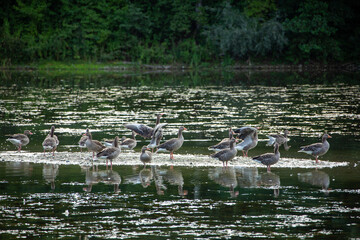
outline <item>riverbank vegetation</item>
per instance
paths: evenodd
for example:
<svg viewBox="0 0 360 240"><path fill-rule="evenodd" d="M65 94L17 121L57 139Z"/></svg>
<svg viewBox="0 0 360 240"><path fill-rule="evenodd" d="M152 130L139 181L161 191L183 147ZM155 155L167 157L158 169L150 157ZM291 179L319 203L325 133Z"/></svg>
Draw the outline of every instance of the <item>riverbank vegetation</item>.
<svg viewBox="0 0 360 240"><path fill-rule="evenodd" d="M320 1L312 0L300 1L250 0L240 1L170 0L147 1L101 0L97 1L85 0L74 1L36 0L12 0L3 2L0 11L0 53L2 66L44 62L55 63L77 61L93 63L103 63L116 62L116 68L127 67L127 62L139 64L180 65L184 64L191 67L208 66L216 64L229 66L238 64L249 65L258 63L275 64L324 64L357 62L360 51L360 27L357 23L360 19L359 11L360 3L351 0L337 1Z"/></svg>

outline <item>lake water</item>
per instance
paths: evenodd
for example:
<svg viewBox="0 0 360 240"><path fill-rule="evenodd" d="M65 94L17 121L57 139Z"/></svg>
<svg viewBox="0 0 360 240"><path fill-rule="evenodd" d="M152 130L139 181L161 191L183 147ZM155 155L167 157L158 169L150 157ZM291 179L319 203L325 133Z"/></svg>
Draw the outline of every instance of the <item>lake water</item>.
<svg viewBox="0 0 360 240"><path fill-rule="evenodd" d="M2 72L0 79L0 208L0 239L30 238L49 239L69 238L86 239L114 238L163 239L188 238L192 239L247 238L331 238L343 239L360 238L360 106L360 75L356 73L336 73L218 72L136 73L106 72L74 73L50 72ZM182 148L175 153L175 157L194 162L204 160L211 153L207 148L227 136L228 127L260 126L258 146L248 152L252 156L273 151L266 144L268 134L281 133L287 128L290 132L289 150L280 149L282 159L268 174L265 167L240 156L225 168L212 164L193 167L183 164L171 166L157 162L144 169L139 161L123 166L121 157L115 161L111 171L102 161L90 165L89 153L82 153L80 162L77 142L87 127L98 140L132 135L123 124L136 122L154 126L155 113L166 113L160 121L168 123L164 130L165 140L174 137L180 125L189 129L184 134L185 142ZM329 152L321 158L318 166L310 155L297 152L300 146L318 142L325 131L331 135ZM60 144L54 159L47 155L38 163L43 141L51 126L55 125ZM35 133L21 153L15 153L15 147L8 142L5 135L22 132L27 129ZM138 143L132 156L136 159L141 147L150 141L137 137ZM59 159L65 155L69 159Z"/></svg>

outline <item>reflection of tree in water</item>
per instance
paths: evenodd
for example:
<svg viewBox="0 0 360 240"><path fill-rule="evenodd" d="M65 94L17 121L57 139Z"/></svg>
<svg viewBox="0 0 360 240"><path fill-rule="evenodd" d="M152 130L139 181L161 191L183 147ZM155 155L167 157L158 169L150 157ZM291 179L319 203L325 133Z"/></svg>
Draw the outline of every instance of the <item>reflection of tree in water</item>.
<svg viewBox="0 0 360 240"><path fill-rule="evenodd" d="M299 181L307 183L317 187L321 187L324 190L328 190L330 182L330 179L328 174L322 171L314 170L316 171L301 173L299 173L298 176Z"/></svg>
<svg viewBox="0 0 360 240"><path fill-rule="evenodd" d="M46 182L51 184L51 189L54 190L55 188L55 178L57 177L59 170L59 166L55 164L45 164L44 163L42 173L43 171L43 177Z"/></svg>
<svg viewBox="0 0 360 240"><path fill-rule="evenodd" d="M209 169L209 173L208 174L209 178L215 182L216 183L222 186L230 189L230 193L231 197L235 197L238 196L239 192L234 190L238 184L236 177L235 167L225 167L227 168L219 167L214 167L216 168Z"/></svg>
<svg viewBox="0 0 360 240"><path fill-rule="evenodd" d="M86 178L85 182L89 186L84 188L84 191L89 192L91 192L92 188L92 186L99 183L103 183L107 185L114 185L114 192L116 193L120 192L119 186L121 182L121 178L119 174L116 172L112 170L97 171L88 169L86 172Z"/></svg>
<svg viewBox="0 0 360 240"><path fill-rule="evenodd" d="M168 182L171 185L178 186L178 194L181 196L186 196L188 193L188 191L183 189L184 181L183 176L181 170L171 167L167 170L163 170L159 171L160 175L161 176L162 176L164 180Z"/></svg>

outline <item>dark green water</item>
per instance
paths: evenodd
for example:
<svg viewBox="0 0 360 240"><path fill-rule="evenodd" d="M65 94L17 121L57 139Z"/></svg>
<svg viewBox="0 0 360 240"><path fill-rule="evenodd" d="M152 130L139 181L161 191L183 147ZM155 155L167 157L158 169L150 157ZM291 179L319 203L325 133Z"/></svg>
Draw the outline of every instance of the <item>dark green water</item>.
<svg viewBox="0 0 360 240"><path fill-rule="evenodd" d="M300 146L316 142L325 130L332 135L330 151L319 159L334 162L348 162L347 166L321 169L287 168L274 168L270 174L263 168L247 168L232 166L227 169L211 167L167 167L153 166L143 171L141 166L114 166L112 173L100 165L98 171L77 165L71 166L2 161L0 167L0 239L13 239L22 237L44 239L72 238L89 239L113 238L164 239L172 238L209 239L245 237L250 238L317 238L343 239L360 238L360 125L360 78L358 74L331 73L322 74L306 73L240 73L232 72L123 74L119 73L101 73L91 74L3 72L0 78L0 150L4 153L16 150L6 139L5 134L18 133L30 128L35 134L23 151L42 152L41 144L51 125L55 125L60 144L58 151L78 151L77 141L86 128L90 128L96 140L131 134L123 125L130 122L144 123L153 126L156 112L166 113L161 121L169 123L165 130L165 137L169 139L175 135L178 127L183 124L190 130L184 134L186 140L183 147L175 154L210 155L207 147L224 138L229 127L240 127L246 125L259 126L259 145L248 153L252 156L271 151L266 145L266 135L290 130L290 150L281 152L282 158L311 159L306 154L296 152ZM138 138L137 153L148 141Z"/></svg>

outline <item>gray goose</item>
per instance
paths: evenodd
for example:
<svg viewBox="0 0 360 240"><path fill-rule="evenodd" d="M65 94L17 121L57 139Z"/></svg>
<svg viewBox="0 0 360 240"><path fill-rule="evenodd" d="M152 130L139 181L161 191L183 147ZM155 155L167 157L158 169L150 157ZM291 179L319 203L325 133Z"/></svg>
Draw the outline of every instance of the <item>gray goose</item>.
<svg viewBox="0 0 360 240"><path fill-rule="evenodd" d="M93 152L93 160L95 156L95 152L98 153L104 149L105 147L101 142L92 139L92 135L89 130L90 129L87 129L85 134L83 134L89 138L85 141L86 146L88 149L88 150Z"/></svg>
<svg viewBox="0 0 360 240"><path fill-rule="evenodd" d="M82 149L83 148L87 148L86 145L86 140L89 138L85 135L83 135L82 137L81 135L80 141L79 139L78 146Z"/></svg>
<svg viewBox="0 0 360 240"><path fill-rule="evenodd" d="M233 159L236 155L237 154L237 150L235 147L235 143L237 140L233 138L232 138L230 142L230 148L224 149L218 152L211 155L210 156L215 159L219 160L223 162L223 166L225 166L225 162L226 162L226 166L228 165L228 161Z"/></svg>
<svg viewBox="0 0 360 240"><path fill-rule="evenodd" d="M157 146L158 150L154 153L165 151L169 151L170 153L170 159L174 160L173 152L179 149L183 145L184 139L182 133L184 130L188 130L184 127L182 125L179 129L177 138L173 138Z"/></svg>
<svg viewBox="0 0 360 240"><path fill-rule="evenodd" d="M132 138L128 138L122 137L120 145L119 145L121 149L126 149L131 150L136 147L137 143L137 142L135 138L135 134L133 130L132 133Z"/></svg>
<svg viewBox="0 0 360 240"><path fill-rule="evenodd" d="M53 125L50 130L50 132L44 140L42 144L44 151L44 156L46 150L49 150L53 152L53 156L56 149L59 144L59 141L57 137L54 133L55 128Z"/></svg>
<svg viewBox="0 0 360 240"><path fill-rule="evenodd" d="M154 129L150 144L146 147L153 149L160 144L160 140L161 140L163 136L163 132L162 127L166 126L167 124L168 123L163 123L161 124L157 124Z"/></svg>
<svg viewBox="0 0 360 240"><path fill-rule="evenodd" d="M21 151L21 147L27 145L29 142L30 141L28 135L33 135L33 134L30 130L26 130L25 129L24 134L19 134L9 135L10 137L5 141L8 141L15 145L18 149L19 153Z"/></svg>
<svg viewBox="0 0 360 240"><path fill-rule="evenodd" d="M254 157L253 158L254 161L258 162L267 166L267 171L270 172L271 172L271 170L270 166L277 163L279 160L280 159L279 144L275 143L274 146L274 153L267 153Z"/></svg>
<svg viewBox="0 0 360 240"><path fill-rule="evenodd" d="M242 127L233 131L236 133L238 133L238 138L242 139L243 141L239 144L236 145L236 149L239 150L241 150L243 152L243 156L248 156L248 151L253 148L257 146L258 140L258 136L257 129L259 128L249 127Z"/></svg>
<svg viewBox="0 0 360 240"><path fill-rule="evenodd" d="M141 152L140 159L143 164L144 164L144 168L146 167L146 163L150 163L152 159L152 153L148 151L145 150L150 150L147 146L143 146L141 150Z"/></svg>
<svg viewBox="0 0 360 240"><path fill-rule="evenodd" d="M288 140L288 135L289 131L287 130L285 130L283 136L282 134L278 134L268 135L269 140L267 144L267 146L272 146L275 142L279 144L280 147L281 145L286 143Z"/></svg>
<svg viewBox="0 0 360 240"><path fill-rule="evenodd" d="M222 141L215 145L211 146L208 148L209 150L218 151L225 149L230 147L230 142L233 137L234 131L233 132L231 128L229 130L229 138L224 138Z"/></svg>
<svg viewBox="0 0 360 240"><path fill-rule="evenodd" d="M137 134L143 137L144 138L152 138L154 131L154 129L146 125L142 124L126 124L125 127L133 131ZM160 123L160 119L163 114L162 112L161 114L157 114L157 118L156 122L155 127Z"/></svg>
<svg viewBox="0 0 360 240"><path fill-rule="evenodd" d="M114 140L114 143L112 147L108 147L104 149L98 153L96 154L97 158L102 159L110 160L111 164L111 170L112 168L112 160L117 158L119 155L121 151L121 150L119 147L118 141L118 137L116 136ZM107 161L106 164L107 166Z"/></svg>
<svg viewBox="0 0 360 240"><path fill-rule="evenodd" d="M325 133L322 137L322 142L320 143L315 143L310 145L299 147L302 149L297 152L302 152L306 153L315 157L316 163L318 163L318 157L324 155L329 150L330 146L329 142L327 140L328 138L332 138L329 134Z"/></svg>

